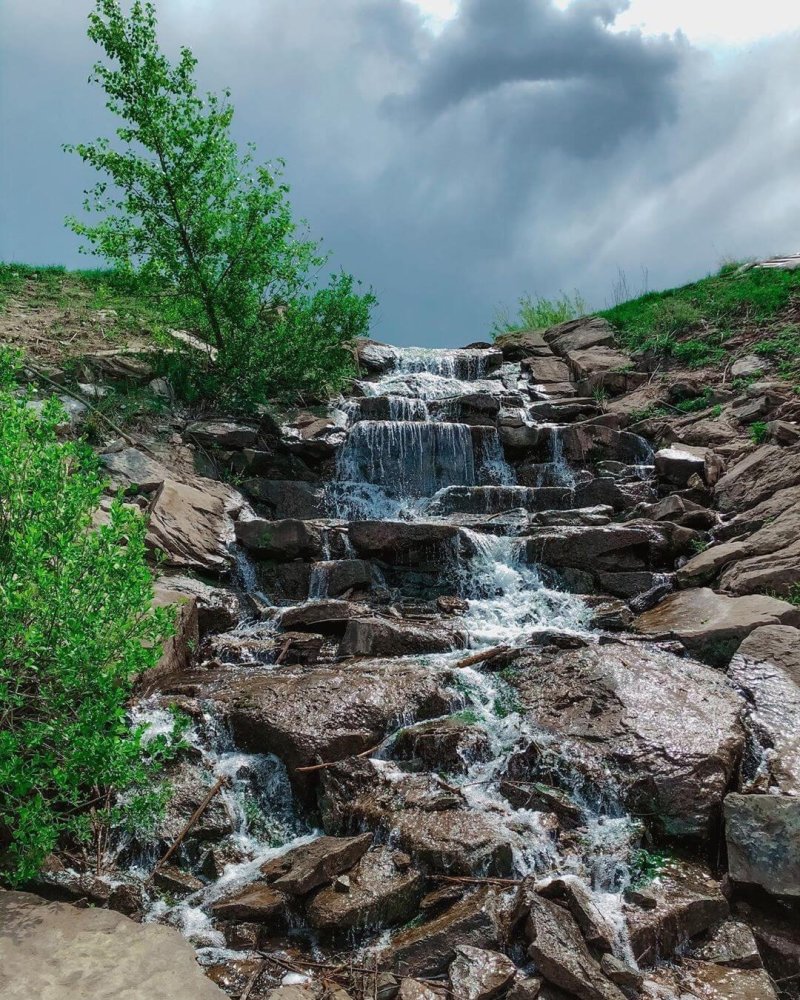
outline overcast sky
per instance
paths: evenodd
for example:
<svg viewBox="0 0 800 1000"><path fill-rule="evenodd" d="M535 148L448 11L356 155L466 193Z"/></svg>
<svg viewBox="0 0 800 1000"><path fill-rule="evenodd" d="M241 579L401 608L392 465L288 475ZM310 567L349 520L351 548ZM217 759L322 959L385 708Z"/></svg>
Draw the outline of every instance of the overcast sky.
<svg viewBox="0 0 800 1000"><path fill-rule="evenodd" d="M496 307L526 292L548 296L578 288L591 306L605 305L621 268L635 293L647 268L650 287L666 287L706 273L723 259L800 250L800 4L794 0L630 0L190 0L158 0L163 43L171 54L184 42L198 55L200 84L207 89L232 88L238 138L255 141L263 158L284 156L295 207L334 253L333 261L373 286L380 300L373 335L393 342L449 346L485 337ZM0 259L87 266L62 218L78 208L91 175L59 149L64 142L92 139L111 130L100 93L86 84L94 51L84 32L92 0L0 0Z"/></svg>

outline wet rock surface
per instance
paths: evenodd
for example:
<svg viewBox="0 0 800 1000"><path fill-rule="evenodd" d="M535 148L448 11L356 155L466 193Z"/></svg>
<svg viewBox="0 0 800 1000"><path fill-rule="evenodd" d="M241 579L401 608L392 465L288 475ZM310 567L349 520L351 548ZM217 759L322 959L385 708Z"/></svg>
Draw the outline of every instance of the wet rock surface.
<svg viewBox="0 0 800 1000"><path fill-rule="evenodd" d="M251 419L184 422L179 460L117 445L102 460L131 503L153 508L149 543L167 554L163 587L192 610L162 669L141 688L135 717L164 733L175 705L191 719L187 750L167 775L176 792L160 827L103 862L126 869L120 883L61 866L40 887L177 926L196 947L212 978L233 996L367 1000L448 996L505 1000L619 1000L624 996L772 999L771 980L800 972L793 931L797 919L798 607L791 601L800 572L795 534L800 474L792 402L768 384L710 390L693 374L674 384L638 370L603 319L583 318L546 331L522 331L458 351L407 350L365 341L358 348L360 375L346 399ZM673 404L703 396L723 409L680 413ZM770 424L768 443L754 447L748 429L756 419ZM208 477L234 475L243 493ZM179 840L167 865L152 867Z"/></svg>

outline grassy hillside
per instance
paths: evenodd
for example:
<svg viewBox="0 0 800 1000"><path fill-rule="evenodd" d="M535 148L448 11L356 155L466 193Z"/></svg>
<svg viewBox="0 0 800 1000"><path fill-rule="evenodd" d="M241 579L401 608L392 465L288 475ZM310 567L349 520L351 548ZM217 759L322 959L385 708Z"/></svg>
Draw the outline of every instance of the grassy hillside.
<svg viewBox="0 0 800 1000"><path fill-rule="evenodd" d="M661 355L689 367L722 366L733 356L748 352L761 355L776 362L776 374L800 385L800 271L752 268L743 269L734 264L723 267L718 273L686 286L661 292L652 292L599 313L617 329L621 344L633 351L646 351Z"/></svg>

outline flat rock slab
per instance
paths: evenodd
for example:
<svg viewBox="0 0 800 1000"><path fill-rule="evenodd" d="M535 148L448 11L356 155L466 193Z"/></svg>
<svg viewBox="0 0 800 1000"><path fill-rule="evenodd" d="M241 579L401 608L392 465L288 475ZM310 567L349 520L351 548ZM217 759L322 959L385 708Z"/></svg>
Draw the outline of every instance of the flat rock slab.
<svg viewBox="0 0 800 1000"><path fill-rule="evenodd" d="M730 876L734 881L749 885L758 885L770 893L796 900L800 898L800 798L794 796L730 794L726 797L724 807Z"/></svg>
<svg viewBox="0 0 800 1000"><path fill-rule="evenodd" d="M663 966L650 975L645 982L645 996L666 1000L677 998L701 998L705 1000L777 1000L777 995L768 974L762 969L736 969L705 962L684 960L678 967Z"/></svg>
<svg viewBox="0 0 800 1000"><path fill-rule="evenodd" d="M724 512L737 512L751 508L768 499L779 490L800 485L800 446L784 447L773 445L763 445L729 469L716 485L715 496L718 508Z"/></svg>
<svg viewBox="0 0 800 1000"><path fill-rule="evenodd" d="M742 642L728 669L731 682L744 693L747 703L746 723L753 746L767 776L768 786L758 790L778 792L782 794L800 796L800 629L776 625L756 629Z"/></svg>
<svg viewBox="0 0 800 1000"><path fill-rule="evenodd" d="M351 666L278 669L268 673L238 674L234 670L208 677L207 695L217 701L221 716L228 720L237 743L256 752L277 754L285 763L293 779L295 767L337 760L366 751L377 745L400 718L430 718L446 713L451 701L440 685L440 678L427 668L411 664L370 661Z"/></svg>
<svg viewBox="0 0 800 1000"><path fill-rule="evenodd" d="M670 836L703 837L719 814L720 805L744 745L744 731L739 719L743 703L721 673L705 665L659 650L632 644L616 643L571 650L544 649L537 653L526 653L511 665L516 668L510 682L516 689L525 712L535 725L569 740L573 747L562 752L565 760L576 762L599 787L607 787L609 779L616 780L620 793L634 811L653 816L663 832ZM530 762L535 771L539 757L534 745Z"/></svg>
<svg viewBox="0 0 800 1000"><path fill-rule="evenodd" d="M660 871L657 879L635 891L625 906L625 916L631 948L639 964L652 964L659 960L667 960L690 939L727 917L730 910L717 882L707 870L696 864L685 862L673 862Z"/></svg>
<svg viewBox="0 0 800 1000"><path fill-rule="evenodd" d="M728 644L728 659L740 641L757 628L767 625L781 625L800 626L800 609L787 602L763 595L731 597L716 593L708 588L698 588L672 594L635 620L634 627L638 632L655 637L677 639L690 650L704 652L715 646L721 654L720 644Z"/></svg>
<svg viewBox="0 0 800 1000"><path fill-rule="evenodd" d="M0 988L4 1000L154 1000L223 1000L227 996L205 976L196 961L193 947L177 930L158 924L139 924L116 912L95 908L78 909L66 903L50 902L31 894L9 891L0 893L0 963L3 984Z"/></svg>

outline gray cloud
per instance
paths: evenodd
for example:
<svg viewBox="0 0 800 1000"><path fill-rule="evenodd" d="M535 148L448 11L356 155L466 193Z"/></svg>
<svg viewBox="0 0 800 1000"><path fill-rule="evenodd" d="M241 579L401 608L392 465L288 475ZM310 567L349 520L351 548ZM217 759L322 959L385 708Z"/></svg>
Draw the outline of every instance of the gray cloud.
<svg viewBox="0 0 800 1000"><path fill-rule="evenodd" d="M256 140L261 156L285 156L296 209L335 251L334 261L375 286L381 301L376 334L403 343L457 344L485 336L494 306L526 290L547 295L578 286L592 303L603 305L619 265L635 275L645 264L655 285L687 280L715 265L719 257L791 249L796 245L798 133L786 95L798 89L798 38L789 36L723 62L692 49L682 37L653 39L610 30L623 2L582 0L563 12L546 0L464 0L460 15L438 37L428 33L416 8L403 0L161 0L159 6L165 47L188 43L199 57L202 86L232 86L238 137ZM91 181L81 165L60 153L60 144L107 133L111 127L100 96L85 84L94 52L84 33L90 0L5 0L0 25L0 257L79 264L74 238L62 228L62 217L79 206L81 189Z"/></svg>

